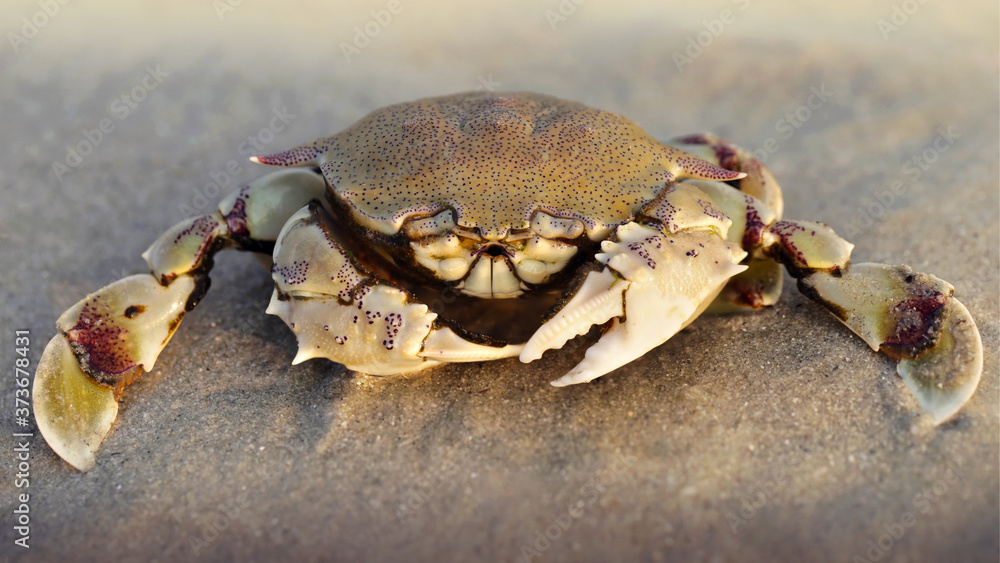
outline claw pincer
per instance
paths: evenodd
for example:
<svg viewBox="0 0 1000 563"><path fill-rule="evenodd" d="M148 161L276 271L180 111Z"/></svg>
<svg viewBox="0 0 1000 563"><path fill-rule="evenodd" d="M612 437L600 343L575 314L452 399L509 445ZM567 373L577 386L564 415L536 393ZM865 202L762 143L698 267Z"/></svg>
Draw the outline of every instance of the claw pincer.
<svg viewBox="0 0 1000 563"><path fill-rule="evenodd" d="M589 273L576 296L532 336L521 355L521 361L532 361L548 349L561 347L570 338L587 332L593 324L612 323L599 341L587 350L584 360L552 385L562 386L589 381L634 360L669 339L701 313L731 277L747 268L739 263L747 254L739 246L725 241L730 222L699 189L679 183L666 192L663 197L647 207L641 216L651 224L633 222L619 227L613 240L603 241L597 260L606 266L602 271Z"/></svg>
<svg viewBox="0 0 1000 563"><path fill-rule="evenodd" d="M320 205L312 204L294 214L285 225L275 246L272 271L275 287L267 313L279 316L297 336L299 349L292 364L318 357L334 360L353 370L376 375L389 375L418 371L444 362L465 362L491 360L518 355L521 347L502 342L478 343L464 338L436 320L438 316L404 290L377 278L349 254L330 229L333 220Z"/></svg>
<svg viewBox="0 0 1000 563"><path fill-rule="evenodd" d="M195 304L200 291L197 279L189 275L180 276L164 287L150 273L124 278L86 297L64 313L57 321L58 334L54 336L44 351L34 382L35 412L40 431L54 450L71 464L82 470L90 469L94 462L93 453L104 438L117 414L117 400L123 388L144 372L151 370L157 357L172 335L187 310Z"/></svg>

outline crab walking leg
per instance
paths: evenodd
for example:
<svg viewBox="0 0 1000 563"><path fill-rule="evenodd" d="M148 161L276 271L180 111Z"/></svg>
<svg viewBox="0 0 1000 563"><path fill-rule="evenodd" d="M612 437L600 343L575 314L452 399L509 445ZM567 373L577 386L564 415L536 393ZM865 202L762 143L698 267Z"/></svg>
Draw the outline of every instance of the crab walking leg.
<svg viewBox="0 0 1000 563"><path fill-rule="evenodd" d="M465 362L497 359L519 355L522 346L484 340L480 343L471 342L438 320L436 315L405 291L378 278L353 259L337 239L334 221L320 205L312 203L294 214L285 225L275 245L272 272L276 287L266 312L279 316L297 336L299 348L293 365L318 356L341 363L352 370L375 375L390 375L417 371L447 362Z"/></svg>
<svg viewBox="0 0 1000 563"><path fill-rule="evenodd" d="M117 415L117 398L123 387L153 367L155 360L185 313L200 295L197 280L185 274L168 286L161 286L152 275L144 274L127 277L89 295L65 312L57 321L58 332L47 345L40 360L33 385L33 405L37 424L42 435L57 454L76 468L86 471L95 464L94 454Z"/></svg>
<svg viewBox="0 0 1000 563"><path fill-rule="evenodd" d="M779 218L783 212L783 201L779 184L768 168L749 151L728 142L711 133L699 133L676 138L666 144L695 155L711 163L726 169L747 174L741 179L737 180L735 184L738 190L759 200Z"/></svg>
<svg viewBox="0 0 1000 563"><path fill-rule="evenodd" d="M40 432L55 452L74 467L86 471L95 464L95 453L117 415L117 401L126 385L151 368L188 310L195 307L209 286L208 272L212 265L212 255L220 249L234 247L246 250L269 249L286 218L311 199L324 196L325 182L321 176L307 169L283 170L264 177L234 193L220 203L219 212L182 221L165 232L143 255L153 272L124 278L90 294L57 319L57 332L44 351L33 382L34 410Z"/></svg>
<svg viewBox="0 0 1000 563"><path fill-rule="evenodd" d="M717 182L684 179L706 192L733 221L727 240L741 244L751 255L746 271L732 278L707 311L715 313L728 313L759 309L776 303L783 289L783 273L780 265L761 253L752 251L753 247L759 247L763 227L782 217L783 202L780 186L768 168L749 151L732 144L710 133L700 133L675 139L668 144L689 152L721 167L746 174L742 179L732 182L732 186ZM728 192L721 200L712 184Z"/></svg>
<svg viewBox="0 0 1000 563"><path fill-rule="evenodd" d="M569 339L587 332L592 325L611 321L610 327L599 340L587 350L584 360L552 385L561 386L590 381L637 358L666 341L700 314L732 276L746 269L740 262L746 255L740 246L724 241L730 222L703 192L691 186L677 184L640 213L644 224L632 222L618 228L614 240L605 241L596 259L607 266L602 270L589 273L575 295L529 339L519 358L525 362L537 359L545 350L562 347Z"/></svg>
<svg viewBox="0 0 1000 563"><path fill-rule="evenodd" d="M923 409L939 424L957 412L972 396L981 377L983 362L981 337L974 321L966 308L955 297L952 285L932 275L915 272L909 267L870 263L847 264L853 246L839 237L828 226L806 222L778 221L764 232L764 251L782 263L797 280L802 292L825 307L876 351L881 351L897 362L897 370Z"/></svg>

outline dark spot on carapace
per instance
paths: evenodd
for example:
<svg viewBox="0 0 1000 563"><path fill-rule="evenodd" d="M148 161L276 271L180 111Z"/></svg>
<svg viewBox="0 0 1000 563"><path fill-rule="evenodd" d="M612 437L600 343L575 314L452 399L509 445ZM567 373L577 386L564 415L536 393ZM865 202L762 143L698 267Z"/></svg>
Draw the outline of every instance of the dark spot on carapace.
<svg viewBox="0 0 1000 563"><path fill-rule="evenodd" d="M146 310L146 307L143 305L130 305L124 312L124 316L129 319L133 319Z"/></svg>

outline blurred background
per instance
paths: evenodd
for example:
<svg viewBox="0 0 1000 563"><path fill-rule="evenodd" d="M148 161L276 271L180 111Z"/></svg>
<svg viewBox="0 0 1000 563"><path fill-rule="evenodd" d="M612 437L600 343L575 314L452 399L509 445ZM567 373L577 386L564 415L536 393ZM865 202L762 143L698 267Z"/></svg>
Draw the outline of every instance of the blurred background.
<svg viewBox="0 0 1000 563"><path fill-rule="evenodd" d="M162 231L190 214L207 212L234 188L267 172L246 158L332 134L384 104L468 90L542 92L623 114L659 138L710 130L756 152L783 183L787 217L825 222L856 244L854 259L907 264L950 281L979 324L988 356L980 390L959 417L937 429L925 427L890 361L876 354L788 284L779 306L756 315L703 318L665 345L594 384L556 391L547 384L577 362L588 343L578 341L527 366L513 361L447 367L413 379L366 377L321 360L291 367L295 340L279 320L262 314L271 291L268 274L244 254L220 255L208 297L186 320L151 372L127 390L119 416L90 474L75 473L36 436L31 445L31 550L13 547L12 495L1 495L0 559L249 560L621 561L853 561L996 560L999 522L997 379L1000 195L998 188L998 7L996 2L715 0L695 3L591 0L467 1L393 0L275 3L246 0L112 2L6 0L0 10L0 318L10 345L0 350L2 365L13 365L13 330L29 329L36 361L61 312L99 286L146 269L139 255ZM16 474L10 432L1 438L0 479L6 492ZM0 382L0 422L13 429L13 380Z"/></svg>

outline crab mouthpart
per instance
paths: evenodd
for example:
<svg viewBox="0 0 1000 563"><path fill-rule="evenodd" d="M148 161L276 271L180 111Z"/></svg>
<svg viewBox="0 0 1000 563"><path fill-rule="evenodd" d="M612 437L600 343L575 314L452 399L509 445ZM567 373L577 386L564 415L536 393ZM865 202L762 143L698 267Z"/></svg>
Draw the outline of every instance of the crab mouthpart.
<svg viewBox="0 0 1000 563"><path fill-rule="evenodd" d="M516 276L514 267L505 249L499 245L487 245L480 250L468 274L458 287L464 294L476 297L496 299L517 297L522 294L525 287Z"/></svg>
<svg viewBox="0 0 1000 563"><path fill-rule="evenodd" d="M479 252L480 255L487 255L496 258L501 257L505 257L510 258L510 256L506 249L502 246L498 244L492 244L486 246L481 250Z"/></svg>

